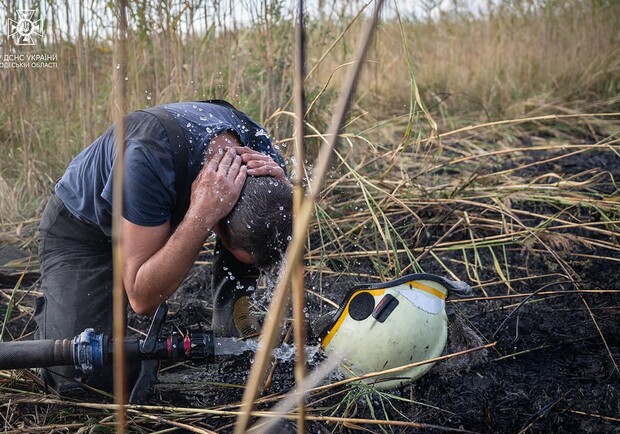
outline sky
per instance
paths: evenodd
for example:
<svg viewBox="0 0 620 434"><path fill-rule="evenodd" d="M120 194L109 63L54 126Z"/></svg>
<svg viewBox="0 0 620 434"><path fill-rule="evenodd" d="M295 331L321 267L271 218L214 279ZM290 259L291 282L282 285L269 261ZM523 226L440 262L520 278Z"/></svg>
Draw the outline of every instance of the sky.
<svg viewBox="0 0 620 434"><path fill-rule="evenodd" d="M0 37L4 40L15 31L15 22L26 16L14 9L34 10L40 23L33 19L34 23L39 25L39 30L49 38L52 14L56 19L56 26L65 34L75 35L78 30L80 3L87 5L83 10L83 18L87 28L87 33L101 36L110 35L115 26L116 19L108 6L110 2L103 0L93 0L86 2L75 0L52 1L48 0L30 1L18 0L10 2L17 7L8 12L6 4L11 0L0 0ZM257 18L264 15L264 0L188 0L190 4L201 5L193 18L193 30L199 32L206 27L205 21L212 22L216 12L212 4L220 4L219 17L223 16L222 23L227 26L256 22ZM437 18L441 10L451 10L457 5L461 11L466 10L475 13L486 8L489 1L496 3L500 0L385 0L383 18L394 17L396 9L404 19L419 18L417 19ZM365 12L370 14L375 2L366 0L306 0L306 13L310 16L319 16L322 4L323 17L337 19L337 15L346 5L346 10L351 16L370 2ZM297 10L297 0L268 0L268 4L280 4L283 16L292 18ZM172 15L178 14L187 0L173 0ZM190 22L189 14L186 10L181 16L180 23L181 28L187 28ZM92 9L97 11L94 15Z"/></svg>

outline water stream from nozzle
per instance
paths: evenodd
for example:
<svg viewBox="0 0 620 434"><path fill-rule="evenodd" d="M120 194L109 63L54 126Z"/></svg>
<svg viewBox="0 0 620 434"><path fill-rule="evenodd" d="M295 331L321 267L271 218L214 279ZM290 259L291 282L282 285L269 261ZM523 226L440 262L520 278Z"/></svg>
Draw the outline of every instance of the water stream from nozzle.
<svg viewBox="0 0 620 434"><path fill-rule="evenodd" d="M214 350L215 356L234 355L240 355L246 352L256 352L259 346L258 342L254 340L242 340L231 337L215 337ZM292 361L295 359L296 349L295 345L284 343L279 347L275 348L272 353L274 358L281 361ZM320 345L316 345L306 346L306 357L308 361L311 361L320 349Z"/></svg>
<svg viewBox="0 0 620 434"><path fill-rule="evenodd" d="M247 351L251 351L247 341L242 340L232 337L214 337L214 350L215 356L226 355L240 355Z"/></svg>

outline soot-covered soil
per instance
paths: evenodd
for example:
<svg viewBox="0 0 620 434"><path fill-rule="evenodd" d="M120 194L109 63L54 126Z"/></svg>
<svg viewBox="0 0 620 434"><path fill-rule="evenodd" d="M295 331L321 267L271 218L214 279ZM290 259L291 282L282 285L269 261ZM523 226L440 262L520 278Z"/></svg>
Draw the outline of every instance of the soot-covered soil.
<svg viewBox="0 0 620 434"><path fill-rule="evenodd" d="M547 432L620 432L620 292L619 258L615 250L606 248L604 243L617 244L617 236L598 232L575 225L537 243L508 246L504 249L483 248L476 252L480 270L472 299L451 298L448 304L451 324L447 354L493 342L492 348L438 363L428 374L410 386L385 394L365 387L343 386L326 393L309 396L308 401L311 414L417 422L426 426L414 427L345 424L309 423L308 432L431 432L452 429L488 433ZM175 405L206 406L233 404L241 399L242 389L229 384L244 386L251 364L251 353L244 356L221 361L209 367L171 370L163 373L156 399ZM565 157L558 163L546 163L519 169L523 177L534 178L541 174L559 174L576 182L592 179L590 169L603 173L607 180L592 187L601 195L613 195L615 187L611 180L620 178L620 157L615 153L601 151ZM328 261L323 274L307 272L306 287L338 303L351 287L374 282L373 260L349 261L344 268L339 261ZM172 320L178 323L200 324L207 329L210 315L209 273L203 269L195 273L171 301L177 308ZM425 271L449 277L439 263L449 264L450 271L458 278L468 281L468 264L474 263L473 252L439 251L439 261L426 258L422 265ZM293 363L279 361L274 369L272 382L264 394L284 393L293 386ZM310 292L307 299L310 322L330 307ZM224 433L230 430L230 419L210 419L205 426ZM541 201L531 204L525 199L521 209L541 214L552 212ZM597 211L586 207L579 216L584 222L601 220ZM575 241L575 236L585 236L604 244L586 245ZM295 424L287 422L280 425L281 432L295 432ZM512 168L508 158L502 163L505 169ZM531 153L532 162L542 156ZM451 238L463 236L456 231Z"/></svg>
<svg viewBox="0 0 620 434"><path fill-rule="evenodd" d="M620 277L617 251L618 235L585 228L576 222L550 235L538 230L539 238L520 245L516 243L465 250L438 250L435 258L426 254L421 264L425 272L450 277L443 266L461 280L471 281L472 264L478 264L473 298L450 297L448 304L450 329L448 353L493 343L489 349L439 363L428 374L409 386L383 394L371 388L349 385L308 396L308 412L312 415L415 422L420 426L381 426L351 421L338 424L308 421L308 433L350 432L374 432L407 433L452 430L488 433L549 432L620 433ZM252 363L252 352L240 356L221 358L208 366L168 365L160 373L160 382L150 400L151 404L166 404L177 407L237 409ZM338 304L350 288L359 284L378 283L377 261L370 257L343 262L340 258L326 258L321 267L309 266L306 275L308 322L333 308L322 301L316 293ZM207 265L195 267L178 292L169 301L170 310L166 329L195 332L210 329L211 307L209 253L200 258ZM604 181L584 187L618 199L612 179L620 179L620 157L612 151L597 151L519 169L523 177L533 179L542 174L559 174L578 183L591 178L593 168L604 175ZM294 386L293 361L279 361L274 365L271 380L258 407L265 410L274 404L268 397L289 391ZM521 198L519 206L531 215L521 214L523 222L533 228L538 223L536 214L553 214L555 205ZM219 432L232 432L232 416L191 416L191 425ZM440 221L420 243L430 247L451 225L450 221ZM603 221L602 213L591 207L576 208L572 215L584 221ZM7 324L15 337L34 327L24 315ZM257 292L254 308L260 315L267 309L268 291L264 281ZM149 319L132 317L129 324L146 331ZM456 231L443 241L456 241L470 236L470 231ZM282 422L276 432L297 432L293 421ZM318 354L308 366L314 368L323 360ZM465 209L460 205L451 210L455 218ZM505 170L513 167L510 158L500 163ZM576 236L588 236L589 244L579 243ZM400 277L392 270L385 270L385 276ZM11 288L15 281L10 279L2 287ZM5 301L1 302L3 313L7 313ZM541 157L531 153L532 162ZM483 227L476 236L485 236ZM489 212L484 217L499 218Z"/></svg>
<svg viewBox="0 0 620 434"><path fill-rule="evenodd" d="M449 303L451 343L448 353L496 341L493 348L438 364L426 375L409 387L389 392L390 396L363 387L341 386L332 399L321 395L309 398L310 407L324 415L336 410L334 415L395 420L410 420L423 424L481 432L620 432L620 384L616 364L620 357L620 323L618 319L619 293L577 292L573 286L557 275L550 275L546 265L533 260L524 271L534 278L507 290L487 291L489 296L542 291L531 297L512 297L503 299L471 301L455 298ZM243 387L251 366L252 353L226 359L206 367L178 368L164 372L154 400L178 406L205 407L238 403L242 396ZM179 309L170 316L174 324L201 324L208 329L208 289L195 290L193 284L202 287L207 273L200 271L171 302L173 307L177 301ZM616 264L599 262L583 264L578 270L583 279L582 291L620 290ZM293 362L278 361L272 383L264 394L283 393L293 386ZM323 293L338 301L351 286L364 282L353 276L345 279L341 276L337 284ZM231 419L211 419L206 426L226 432ZM334 426L323 423L309 423L311 433L332 432ZM388 432L418 432L412 427L383 427ZM318 303L309 297L309 317L318 315ZM281 424L282 432L295 432L294 423ZM420 432L439 431L439 428L419 428ZM378 426L365 426L373 432L379 432ZM348 408L342 403L345 398L351 401ZM516 253L514 261L524 260ZM342 428L353 432L357 429Z"/></svg>

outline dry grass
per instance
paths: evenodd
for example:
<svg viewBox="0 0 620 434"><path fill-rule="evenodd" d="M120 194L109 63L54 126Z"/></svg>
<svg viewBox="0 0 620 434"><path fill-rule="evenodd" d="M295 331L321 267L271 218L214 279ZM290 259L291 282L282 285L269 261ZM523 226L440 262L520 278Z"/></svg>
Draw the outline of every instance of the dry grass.
<svg viewBox="0 0 620 434"><path fill-rule="evenodd" d="M572 2L529 8L529 2L515 2L513 7L501 4L480 17L451 9L434 22L395 16L380 26L352 107L350 132L366 131L365 137L376 144L397 142L427 127L413 94L418 84L421 96L444 131L474 121L503 119L573 110L589 111L587 103L609 100L608 110L617 109L620 78L618 22L620 15L617 2ZM293 84L293 27L286 8L275 2L267 12L258 7L244 26L234 14L209 2L193 7L172 5L170 9L132 3L129 21L127 80L127 107L131 109L182 99L228 98L262 122L282 141L292 136L293 124L291 117L278 115L281 110L292 111L291 96ZM80 25L78 9L75 22L69 22L72 37L67 39L62 5L49 3L45 44L32 47L13 47L3 40L3 53L48 53L58 55L57 69L3 69L0 74L0 101L5 109L0 115L0 139L8 158L0 173L9 183L26 182L29 194L42 194L74 155L96 137L111 123L112 49L107 35L114 17L110 9L91 10L83 4L84 21ZM351 15L362 8L355 2L342 2L323 12L324 20L308 19L308 73L305 83L310 109L306 119L320 131L325 131L339 85L349 67L365 15ZM12 208L2 208L3 219L14 219L21 214ZM308 138L310 157L317 142ZM15 9L9 1L6 11Z"/></svg>

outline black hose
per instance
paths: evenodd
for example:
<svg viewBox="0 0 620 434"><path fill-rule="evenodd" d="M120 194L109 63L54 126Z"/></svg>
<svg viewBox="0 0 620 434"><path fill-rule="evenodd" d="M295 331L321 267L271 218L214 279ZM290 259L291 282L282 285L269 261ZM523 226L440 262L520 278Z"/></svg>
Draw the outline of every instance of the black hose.
<svg viewBox="0 0 620 434"><path fill-rule="evenodd" d="M83 341L80 334L73 339L55 340L39 340L0 342L0 370L60 366L74 366L88 373L92 369L110 364L112 359L111 351L113 347L109 336L88 334ZM128 361L157 360L168 360L172 361L189 360L207 362L213 361L215 347L213 331L183 336L173 333L166 338L157 340L149 352L145 352L141 346L141 341L136 338L125 338L125 356Z"/></svg>
<svg viewBox="0 0 620 434"><path fill-rule="evenodd" d="M66 339L62 340L46 340L22 341L0 342L0 369L15 369L69 365L74 365L73 354L73 339Z"/></svg>

